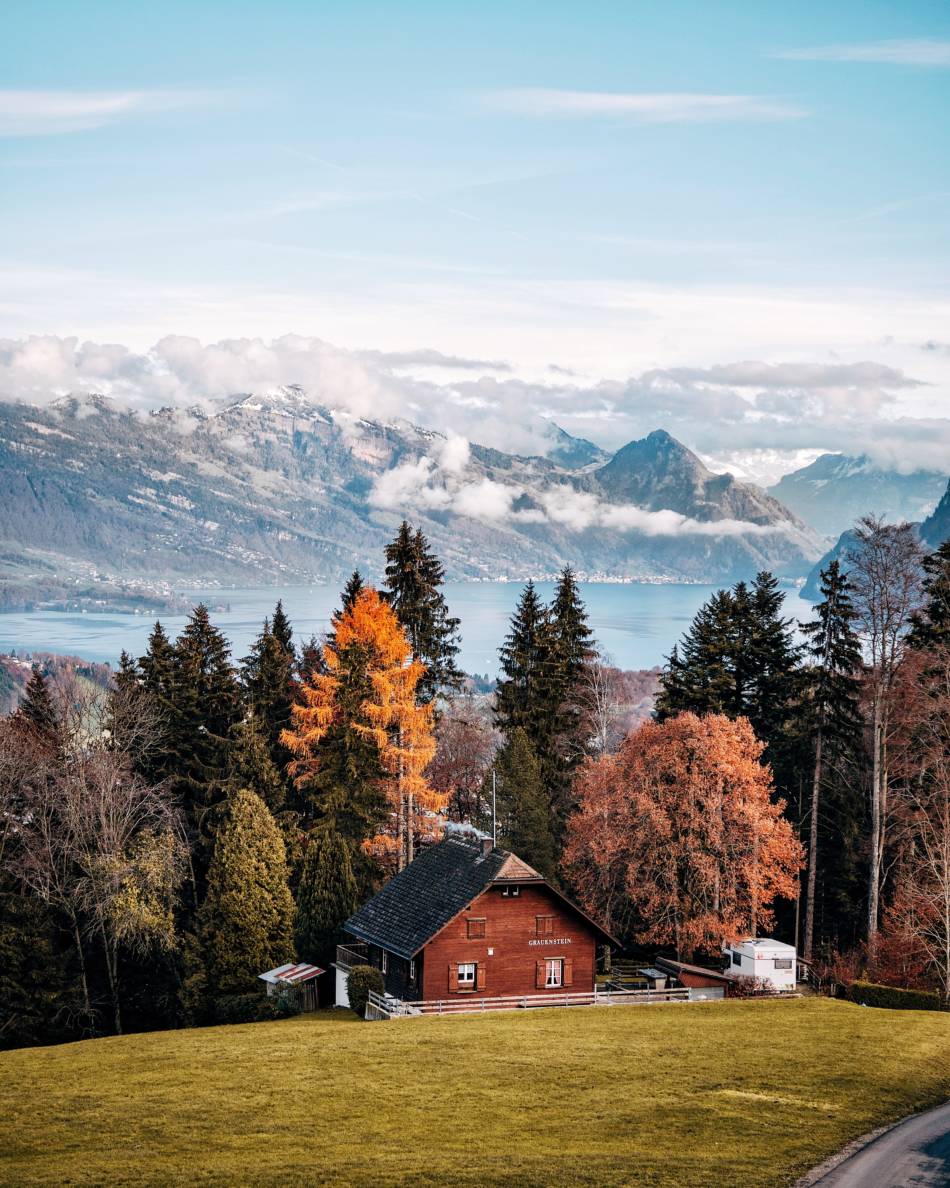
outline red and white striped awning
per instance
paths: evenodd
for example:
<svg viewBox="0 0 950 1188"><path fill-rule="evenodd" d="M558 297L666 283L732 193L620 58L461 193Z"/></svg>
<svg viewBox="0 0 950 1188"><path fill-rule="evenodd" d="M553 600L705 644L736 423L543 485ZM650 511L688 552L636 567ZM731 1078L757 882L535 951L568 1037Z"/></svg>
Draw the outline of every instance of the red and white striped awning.
<svg viewBox="0 0 950 1188"><path fill-rule="evenodd" d="M306 963L288 963L274 969L258 975L260 979L270 984L297 985L309 981L325 972L322 968Z"/></svg>

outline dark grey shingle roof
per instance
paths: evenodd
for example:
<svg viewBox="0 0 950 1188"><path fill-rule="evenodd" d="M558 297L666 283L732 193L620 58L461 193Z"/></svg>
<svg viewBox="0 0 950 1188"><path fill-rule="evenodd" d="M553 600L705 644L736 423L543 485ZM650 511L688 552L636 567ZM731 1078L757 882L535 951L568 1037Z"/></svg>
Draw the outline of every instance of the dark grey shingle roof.
<svg viewBox="0 0 950 1188"><path fill-rule="evenodd" d="M509 855L506 851L496 849L484 856L479 845L451 836L423 852L345 922L342 929L361 940L379 945L395 955L408 959L414 956L423 946L496 878Z"/></svg>

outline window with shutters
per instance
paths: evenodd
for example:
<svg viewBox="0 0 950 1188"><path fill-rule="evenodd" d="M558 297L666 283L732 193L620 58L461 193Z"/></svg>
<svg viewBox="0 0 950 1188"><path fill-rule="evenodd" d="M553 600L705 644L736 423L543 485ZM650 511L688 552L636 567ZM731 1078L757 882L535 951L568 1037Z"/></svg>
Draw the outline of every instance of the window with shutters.
<svg viewBox="0 0 950 1188"><path fill-rule="evenodd" d="M562 986L563 982L563 959L554 959L545 961L545 988L554 988Z"/></svg>
<svg viewBox="0 0 950 1188"><path fill-rule="evenodd" d="M476 963L459 963L458 968L458 983L459 989L474 989L476 978Z"/></svg>
<svg viewBox="0 0 950 1188"><path fill-rule="evenodd" d="M486 935L486 919L470 918L467 921L467 935L468 939L483 939Z"/></svg>
<svg viewBox="0 0 950 1188"><path fill-rule="evenodd" d="M555 918L552 916L536 916L536 932L539 937L553 935L554 929L554 922Z"/></svg>

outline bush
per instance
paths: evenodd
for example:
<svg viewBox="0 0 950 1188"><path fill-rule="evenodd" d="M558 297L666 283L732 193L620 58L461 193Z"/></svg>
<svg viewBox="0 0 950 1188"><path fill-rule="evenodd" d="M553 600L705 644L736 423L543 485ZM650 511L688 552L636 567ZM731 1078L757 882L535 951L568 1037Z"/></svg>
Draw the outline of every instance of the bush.
<svg viewBox="0 0 950 1188"><path fill-rule="evenodd" d="M726 989L726 994L728 998L745 999L774 996L779 993L771 981L764 978L748 976L739 976L731 979Z"/></svg>
<svg viewBox="0 0 950 1188"><path fill-rule="evenodd" d="M294 997L283 995L268 996L261 993L246 993L248 994L221 996L216 999L214 1005L214 1018L216 1023L231 1024L270 1021L298 1014L300 1009Z"/></svg>
<svg viewBox="0 0 950 1188"><path fill-rule="evenodd" d="M916 1010L940 1010L942 1006L940 996L936 991L912 990L860 981L855 981L847 988L846 995L853 1002L868 1006L893 1009Z"/></svg>
<svg viewBox="0 0 950 1188"><path fill-rule="evenodd" d="M365 1010L371 991L381 995L385 993L385 985L383 977L380 971L371 965L359 965L353 967L350 971L347 978L347 994L350 1006L361 1018L365 1018Z"/></svg>

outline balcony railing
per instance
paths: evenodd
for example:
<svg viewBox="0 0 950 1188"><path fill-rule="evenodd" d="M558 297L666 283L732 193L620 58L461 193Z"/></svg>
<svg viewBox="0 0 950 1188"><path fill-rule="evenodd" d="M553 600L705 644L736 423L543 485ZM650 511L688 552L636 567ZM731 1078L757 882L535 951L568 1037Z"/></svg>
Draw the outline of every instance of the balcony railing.
<svg viewBox="0 0 950 1188"><path fill-rule="evenodd" d="M336 953L336 964L339 969L348 970L357 965L364 965L369 963L369 946L361 942L352 942L345 945L338 945Z"/></svg>

